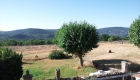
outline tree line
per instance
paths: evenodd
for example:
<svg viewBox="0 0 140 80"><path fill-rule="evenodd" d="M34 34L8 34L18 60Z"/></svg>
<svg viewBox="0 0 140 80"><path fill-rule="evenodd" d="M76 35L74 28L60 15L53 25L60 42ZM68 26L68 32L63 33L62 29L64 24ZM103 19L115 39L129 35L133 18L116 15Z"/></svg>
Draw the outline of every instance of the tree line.
<svg viewBox="0 0 140 80"><path fill-rule="evenodd" d="M99 40L102 41L109 41L110 42L120 40L129 40L127 36L126 37L114 36L110 36L107 34L102 34L99 36Z"/></svg>
<svg viewBox="0 0 140 80"><path fill-rule="evenodd" d="M52 39L44 40L33 39L25 40L19 40L9 39L7 40L1 40L0 42L0 46L18 46L31 45L41 45L54 44Z"/></svg>
<svg viewBox="0 0 140 80"><path fill-rule="evenodd" d="M53 41L53 39L43 40L36 39L22 40L9 39L7 40L1 40L0 42L0 46L18 46L31 45L43 45L54 44ZM110 36L107 34L103 34L99 36L99 40L102 41L109 41L110 42L120 40L128 40L128 37L124 37L114 36Z"/></svg>

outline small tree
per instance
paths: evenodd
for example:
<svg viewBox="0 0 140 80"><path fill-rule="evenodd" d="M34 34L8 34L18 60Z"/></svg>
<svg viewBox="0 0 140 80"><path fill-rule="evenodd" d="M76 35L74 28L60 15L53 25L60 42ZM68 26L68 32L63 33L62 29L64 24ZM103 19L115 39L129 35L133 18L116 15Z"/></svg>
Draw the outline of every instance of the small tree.
<svg viewBox="0 0 140 80"><path fill-rule="evenodd" d="M108 41L111 42L113 41L113 37L112 36L108 38Z"/></svg>
<svg viewBox="0 0 140 80"><path fill-rule="evenodd" d="M130 42L139 47L140 49L140 15L138 19L135 19L135 22L134 20L130 27L129 32L129 38Z"/></svg>
<svg viewBox="0 0 140 80"><path fill-rule="evenodd" d="M83 66L83 61L82 56L89 51L93 49L91 48L95 48L99 46L97 45L98 39L98 32L97 34L95 26L92 25L84 21L85 22L80 22L74 21L76 22L70 22L67 24L68 23L63 24L61 28L56 32L54 40L54 43L64 50L65 51L69 53L71 53L77 55L79 58L79 62L80 66Z"/></svg>
<svg viewBox="0 0 140 80"><path fill-rule="evenodd" d="M11 49L5 48L4 49L0 48L0 79L3 80L20 80L21 77L23 73L22 66L22 54L18 54L12 51Z"/></svg>

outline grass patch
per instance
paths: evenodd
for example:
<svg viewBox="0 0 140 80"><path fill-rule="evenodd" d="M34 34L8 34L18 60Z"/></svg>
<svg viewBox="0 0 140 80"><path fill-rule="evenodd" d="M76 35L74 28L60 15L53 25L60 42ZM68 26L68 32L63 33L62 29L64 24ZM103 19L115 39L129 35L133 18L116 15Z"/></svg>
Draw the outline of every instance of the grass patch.
<svg viewBox="0 0 140 80"><path fill-rule="evenodd" d="M24 75L27 69L30 70L30 74L34 75L33 76L33 80L40 80L41 78L41 80L46 78L44 77L48 75L42 70L40 70L33 68L26 68L22 70L24 71ZM23 80L22 77L21 80Z"/></svg>
<svg viewBox="0 0 140 80"><path fill-rule="evenodd" d="M86 76L90 74L88 73L94 72L94 69L91 67L82 68L78 69L73 69L73 67L74 67L78 64L78 60L76 59L70 59L58 60L54 60L47 59L43 60L35 61L30 61L30 64L24 64L23 67L24 73L23 73L24 75L27 69L30 71L30 74L33 74L33 80L37 80L50 79L54 79L55 77L55 69L59 68L61 73L61 78L64 78L78 76ZM26 63L28 63L27 61Z"/></svg>
<svg viewBox="0 0 140 80"><path fill-rule="evenodd" d="M72 76L70 77L75 76L77 75L75 70L72 69L72 68L67 65L63 66L61 66L59 67L61 72L61 77L66 78L67 77L69 77Z"/></svg>

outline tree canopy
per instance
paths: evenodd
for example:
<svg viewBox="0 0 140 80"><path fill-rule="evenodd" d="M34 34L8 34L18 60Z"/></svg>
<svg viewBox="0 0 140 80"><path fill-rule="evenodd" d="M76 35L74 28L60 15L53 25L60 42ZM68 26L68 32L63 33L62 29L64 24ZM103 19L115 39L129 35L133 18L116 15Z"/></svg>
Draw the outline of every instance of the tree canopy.
<svg viewBox="0 0 140 80"><path fill-rule="evenodd" d="M111 37L107 34L103 34L101 35L100 36L100 41L108 41L108 38Z"/></svg>
<svg viewBox="0 0 140 80"><path fill-rule="evenodd" d="M79 57L80 61L80 66L83 66L82 56L89 51L93 49L91 48L95 48L99 46L97 44L99 39L98 38L98 32L97 34L95 26L84 21L82 22L83 21L78 22L76 21L74 22L64 23L60 29L56 32L54 40L54 43L64 50L65 51L69 53L75 54Z"/></svg>
<svg viewBox="0 0 140 80"><path fill-rule="evenodd" d="M137 20L136 18L134 22L133 20L133 22L130 26L129 33L129 38L130 42L139 47L140 49L140 15Z"/></svg>
<svg viewBox="0 0 140 80"><path fill-rule="evenodd" d="M114 38L112 36L107 39L109 40L107 41L112 42Z"/></svg>
<svg viewBox="0 0 140 80"><path fill-rule="evenodd" d="M4 48L0 48L0 79L3 80L20 80L21 77L23 73L22 66L23 62L22 64L22 56L23 58L22 54L18 54L15 52L11 50L13 49Z"/></svg>

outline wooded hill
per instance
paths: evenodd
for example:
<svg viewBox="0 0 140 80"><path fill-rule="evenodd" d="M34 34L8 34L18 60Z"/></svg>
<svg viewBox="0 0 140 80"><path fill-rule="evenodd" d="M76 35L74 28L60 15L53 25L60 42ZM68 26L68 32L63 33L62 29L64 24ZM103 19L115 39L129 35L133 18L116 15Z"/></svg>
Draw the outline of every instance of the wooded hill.
<svg viewBox="0 0 140 80"><path fill-rule="evenodd" d="M44 29L30 28L26 29L24 29L9 31L0 31L0 39L4 40L7 39L24 40L35 39L49 39L53 38L57 29L45 29L47 30Z"/></svg>
<svg viewBox="0 0 140 80"><path fill-rule="evenodd" d="M9 31L0 31L0 40L13 39L18 40L22 40L37 39L49 39L54 38L55 32L58 30L56 29L43 29L31 28L27 28L29 29L24 29ZM107 27L109 28L105 28L97 29L97 31L99 35L103 34L107 34L111 36L115 36L124 37L128 36L128 32L129 28L123 27Z"/></svg>
<svg viewBox="0 0 140 80"><path fill-rule="evenodd" d="M104 34L108 34L110 36L115 36L124 37L128 36L128 34L129 28L125 27L108 27L106 28L102 28L97 30L99 34L99 35Z"/></svg>

